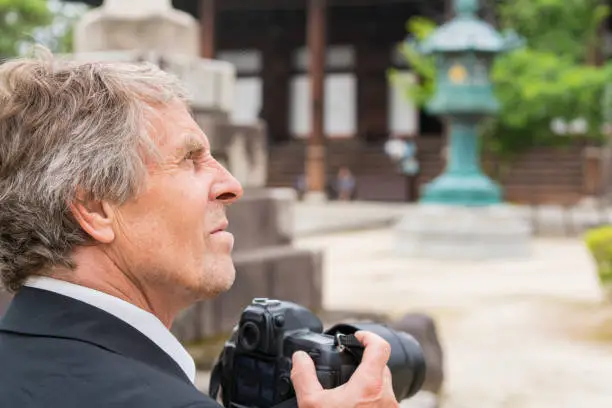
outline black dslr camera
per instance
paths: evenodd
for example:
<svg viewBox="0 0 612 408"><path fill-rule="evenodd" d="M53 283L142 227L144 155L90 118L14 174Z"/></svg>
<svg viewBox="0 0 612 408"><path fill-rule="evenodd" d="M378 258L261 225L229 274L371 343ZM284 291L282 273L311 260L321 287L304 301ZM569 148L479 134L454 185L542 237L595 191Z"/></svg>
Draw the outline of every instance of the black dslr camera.
<svg viewBox="0 0 612 408"><path fill-rule="evenodd" d="M308 309L290 302L257 298L242 312L238 326L233 331L213 369L209 391L210 396L216 400L220 386L223 405L227 408L244 408L297 407L294 390L290 378L292 354L299 350L307 352L314 361L318 378L323 387L327 389L334 388L348 381L361 361L363 347L353 335L357 330L366 330L377 334L385 339L391 346L391 355L387 365L392 373L394 393L398 401L412 396L422 387L425 376L425 360L420 346L414 338L406 333L395 331L383 325L369 323L351 324L339 324L324 332L321 321Z"/></svg>

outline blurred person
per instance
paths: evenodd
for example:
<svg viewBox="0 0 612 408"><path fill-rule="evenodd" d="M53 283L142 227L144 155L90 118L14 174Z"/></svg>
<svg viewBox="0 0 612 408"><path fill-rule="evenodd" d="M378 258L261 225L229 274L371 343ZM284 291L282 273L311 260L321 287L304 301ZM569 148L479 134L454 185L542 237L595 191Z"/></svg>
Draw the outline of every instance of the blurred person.
<svg viewBox="0 0 612 408"><path fill-rule="evenodd" d="M302 173L296 177L294 185L294 189L295 189L299 200L302 200L307 190L306 175Z"/></svg>
<svg viewBox="0 0 612 408"><path fill-rule="evenodd" d="M350 201L352 198L355 190L356 184L355 178L349 168L345 166L341 166L339 170L336 177L336 188L338 200L343 201Z"/></svg>
<svg viewBox="0 0 612 408"><path fill-rule="evenodd" d="M0 407L100 408L104 407L191 408L220 406L193 385L196 369L192 358L168 329L179 312L201 300L212 298L232 287L235 271L231 256L233 237L227 230L226 207L242 197L242 185L211 156L208 139L191 117L182 89L173 77L149 65L60 62L44 51L41 58L10 60L0 67L0 275L4 287L15 295L0 325ZM317 379L313 361L304 353L295 353L292 377L300 407L396 407L388 369L389 343L370 333L358 334L365 347L364 360L349 382L334 390L323 390Z"/></svg>

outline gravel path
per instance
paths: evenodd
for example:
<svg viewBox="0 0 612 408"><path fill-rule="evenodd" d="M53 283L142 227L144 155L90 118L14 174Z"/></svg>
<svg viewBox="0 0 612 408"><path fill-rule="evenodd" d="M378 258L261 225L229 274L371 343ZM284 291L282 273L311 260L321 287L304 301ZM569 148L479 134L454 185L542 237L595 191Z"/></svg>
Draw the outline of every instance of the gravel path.
<svg viewBox="0 0 612 408"><path fill-rule="evenodd" d="M612 408L612 307L603 302L591 260L580 240L574 239L534 239L534 257L524 261L452 262L400 258L391 252L394 237L390 229L360 232L350 232L300 238L296 244L300 246L326 249L324 301L327 309L388 313L398 317L407 311L424 311L435 317L445 351L447 380L441 402L443 408Z"/></svg>

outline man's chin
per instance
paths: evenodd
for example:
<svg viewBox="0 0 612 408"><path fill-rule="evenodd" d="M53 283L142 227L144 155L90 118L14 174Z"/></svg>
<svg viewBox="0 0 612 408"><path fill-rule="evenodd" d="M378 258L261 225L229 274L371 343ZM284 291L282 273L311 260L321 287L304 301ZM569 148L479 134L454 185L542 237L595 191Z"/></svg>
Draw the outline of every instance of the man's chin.
<svg viewBox="0 0 612 408"><path fill-rule="evenodd" d="M229 291L233 285L235 281L235 277L236 273L232 262L228 266L223 268L223 273L215 279L209 281L203 282L200 292L204 299L210 299L218 296L223 293Z"/></svg>
<svg viewBox="0 0 612 408"><path fill-rule="evenodd" d="M230 276L226 277L229 278L221 285L217 288L216 294L215 296L219 295L230 290L232 287L235 281L235 272L236 271L232 270L231 277Z"/></svg>

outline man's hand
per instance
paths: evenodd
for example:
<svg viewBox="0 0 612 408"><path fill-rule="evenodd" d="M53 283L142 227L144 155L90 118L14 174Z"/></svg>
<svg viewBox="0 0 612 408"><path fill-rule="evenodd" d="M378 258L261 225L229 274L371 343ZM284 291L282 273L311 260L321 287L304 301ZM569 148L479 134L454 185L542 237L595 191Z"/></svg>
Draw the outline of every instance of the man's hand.
<svg viewBox="0 0 612 408"><path fill-rule="evenodd" d="M348 408L358 407L363 408L398 407L399 405L394 395L390 370L386 365L390 355L390 345L379 336L369 332L362 331L354 334L365 347L362 361L348 382L336 388L329 390L324 390L317 378L314 364L311 358L304 352L296 352L293 356L293 365L291 377L296 394L299 408L317 408L321 407Z"/></svg>

